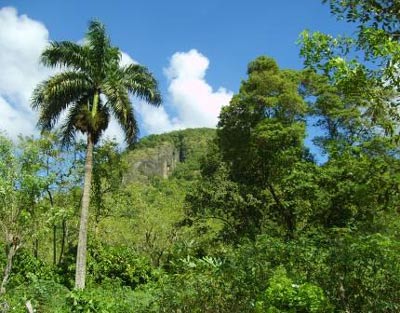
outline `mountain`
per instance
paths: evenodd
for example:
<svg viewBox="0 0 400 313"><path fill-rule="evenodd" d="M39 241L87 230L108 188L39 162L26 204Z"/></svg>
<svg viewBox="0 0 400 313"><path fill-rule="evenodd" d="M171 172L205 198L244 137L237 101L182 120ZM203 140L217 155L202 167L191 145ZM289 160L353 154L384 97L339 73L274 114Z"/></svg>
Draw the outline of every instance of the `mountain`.
<svg viewBox="0 0 400 313"><path fill-rule="evenodd" d="M215 129L205 128L195 128L175 131L158 135L151 135L143 138L133 147L128 150L124 156L124 161L127 166L127 170L124 174L123 179L123 184L127 184L138 181L145 182L150 178L156 176L164 178L168 178L172 175L185 176L189 179L198 174L200 158L205 155L209 140L213 139L216 133Z"/></svg>

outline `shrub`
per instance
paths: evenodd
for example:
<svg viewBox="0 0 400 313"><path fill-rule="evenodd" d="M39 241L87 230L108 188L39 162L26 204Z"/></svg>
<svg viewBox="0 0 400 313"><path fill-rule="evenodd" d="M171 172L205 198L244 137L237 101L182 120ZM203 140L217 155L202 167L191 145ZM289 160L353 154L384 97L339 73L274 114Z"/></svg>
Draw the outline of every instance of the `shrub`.
<svg viewBox="0 0 400 313"><path fill-rule="evenodd" d="M278 267L269 281L269 286L256 305L256 312L275 313L325 313L332 312L332 308L329 304L327 299L324 294L323 290L319 287L313 284L308 283L296 284L289 278L287 276L286 270L282 267Z"/></svg>

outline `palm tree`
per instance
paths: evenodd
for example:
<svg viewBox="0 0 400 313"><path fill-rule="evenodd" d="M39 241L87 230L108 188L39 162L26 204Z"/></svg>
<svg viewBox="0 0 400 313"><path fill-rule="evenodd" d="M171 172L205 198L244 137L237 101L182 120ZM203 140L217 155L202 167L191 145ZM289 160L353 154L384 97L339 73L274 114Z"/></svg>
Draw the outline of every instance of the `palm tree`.
<svg viewBox="0 0 400 313"><path fill-rule="evenodd" d="M124 130L126 142L130 144L136 140L138 131L137 125L129 94L136 96L155 106L161 105L161 98L156 81L146 67L135 64L120 66L121 54L119 49L112 46L103 24L97 21L90 21L83 46L69 41L53 42L42 52L41 61L44 65L51 67L60 66L64 71L51 77L37 86L33 93L32 102L32 107L39 111L38 127L44 130L51 130L55 126L63 112L67 113L61 128L62 137L65 144L71 143L78 131L86 135L87 139L85 170L76 265L75 288L82 290L85 286L87 239L87 231L93 163L93 148L108 125L111 113Z"/></svg>

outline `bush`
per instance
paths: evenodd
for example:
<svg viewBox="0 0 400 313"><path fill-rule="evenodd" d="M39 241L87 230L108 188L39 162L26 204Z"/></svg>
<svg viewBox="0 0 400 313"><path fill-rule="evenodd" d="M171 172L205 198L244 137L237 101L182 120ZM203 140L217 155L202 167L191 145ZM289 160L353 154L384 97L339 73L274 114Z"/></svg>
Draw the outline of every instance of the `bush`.
<svg viewBox="0 0 400 313"><path fill-rule="evenodd" d="M149 261L142 257L138 256L134 250L128 247L118 246L111 246L103 244L95 244L89 248L90 257L88 259L88 275L90 280L97 284L100 284L112 280L116 280L122 285L134 288L149 281L152 276L152 269Z"/></svg>
<svg viewBox="0 0 400 313"><path fill-rule="evenodd" d="M131 248L123 246L113 246L96 242L89 245L88 249L87 270L87 284L101 284L115 281L119 284L133 288L145 283L152 279L152 269L148 260L140 256ZM68 288L73 289L74 283L76 249L70 249L63 262L58 269L63 278L63 282Z"/></svg>
<svg viewBox="0 0 400 313"><path fill-rule="evenodd" d="M8 286L10 289L18 286L24 284L30 283L33 276L40 280L52 281L58 284L61 280L54 267L35 257L30 253L26 250L20 250L15 256Z"/></svg>
<svg viewBox="0 0 400 313"><path fill-rule="evenodd" d="M106 284L101 286L89 287L82 291L71 291L66 298L66 302L71 313L124 313L134 312L134 302L133 293L130 288L122 287L115 284Z"/></svg>
<svg viewBox="0 0 400 313"><path fill-rule="evenodd" d="M269 286L256 305L256 312L277 313L325 313L332 312L332 308L329 304L323 290L319 287L310 283L294 284L292 280L287 277L286 271L283 267L279 267L269 281Z"/></svg>
<svg viewBox="0 0 400 313"><path fill-rule="evenodd" d="M32 303L33 307L39 312L68 312L65 302L65 297L69 291L66 287L50 280L39 279L36 275L29 273L26 278L26 282L8 291L1 300L4 305L8 306L8 310L4 309L2 311L0 305L0 312L9 312L7 311L25 313L26 309L25 305L28 300Z"/></svg>

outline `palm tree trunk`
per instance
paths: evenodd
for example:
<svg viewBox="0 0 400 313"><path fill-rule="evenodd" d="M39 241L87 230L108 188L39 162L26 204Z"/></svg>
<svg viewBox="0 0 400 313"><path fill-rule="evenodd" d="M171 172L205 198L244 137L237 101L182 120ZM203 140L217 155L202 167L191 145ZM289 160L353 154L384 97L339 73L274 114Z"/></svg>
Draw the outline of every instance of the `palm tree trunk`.
<svg viewBox="0 0 400 313"><path fill-rule="evenodd" d="M86 269L87 241L88 226L89 210L90 199L91 185L92 176L93 160L93 149L94 145L91 134L88 134L87 141L87 146L85 166L85 173L81 212L80 219L80 225L78 242L77 253L76 269L75 282L75 289L84 289L85 285Z"/></svg>

